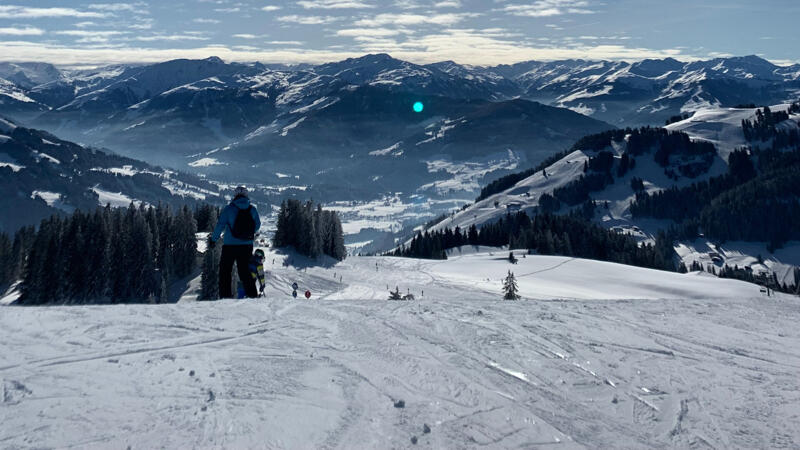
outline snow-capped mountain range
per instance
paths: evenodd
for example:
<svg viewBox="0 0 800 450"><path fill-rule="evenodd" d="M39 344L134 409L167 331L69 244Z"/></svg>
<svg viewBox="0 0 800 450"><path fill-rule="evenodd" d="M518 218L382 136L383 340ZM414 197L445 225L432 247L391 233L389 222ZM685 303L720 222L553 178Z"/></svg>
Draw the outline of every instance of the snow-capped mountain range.
<svg viewBox="0 0 800 450"><path fill-rule="evenodd" d="M42 63L0 63L0 113L28 125L41 128L78 142L111 148L125 155L206 173L241 173L239 163L273 167L282 163L272 158L254 158L253 146L267 152L304 153L309 143L326 143L325 155L363 160L362 155L399 145L395 157L429 138L426 153L458 155L464 151L438 138L457 131L464 115L477 114L480 121L471 121L469 128L484 127L481 136L496 148L474 150L483 155L513 150L523 163L537 164L552 150L562 150L580 136L597 131L577 116L559 118L560 130L542 126L541 119L554 111L543 108L533 117L520 103L485 109L481 114L462 106L466 102L505 102L515 99L566 108L616 126L661 125L669 116L710 106L733 106L743 103L772 104L795 98L800 90L800 65L780 67L755 56L718 59L685 63L672 59L625 62L571 60L548 62L532 61L493 67L471 67L449 61L419 66L381 53L327 64L294 66L228 63L214 57L203 60L177 60L156 64L132 66L118 65L89 70L64 70ZM414 117L407 102L438 99L447 107L426 103L422 116L398 121L397 115L374 116L370 110L362 110L379 127L373 131L358 129L355 136L345 133L338 141L312 127L313 117L328 115L325 132L355 130L366 120L356 109L338 117L330 107L349 99L351 107L378 102ZM509 114L500 120L517 129L529 129L543 138L543 142L497 142L495 112ZM210 155L243 147L246 157ZM293 168L290 164L274 171L285 172Z"/></svg>

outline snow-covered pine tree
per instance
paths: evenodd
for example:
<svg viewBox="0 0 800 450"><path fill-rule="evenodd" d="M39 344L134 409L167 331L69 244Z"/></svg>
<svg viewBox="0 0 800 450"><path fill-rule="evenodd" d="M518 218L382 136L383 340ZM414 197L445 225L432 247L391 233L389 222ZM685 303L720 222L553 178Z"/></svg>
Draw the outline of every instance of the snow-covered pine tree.
<svg viewBox="0 0 800 450"><path fill-rule="evenodd" d="M509 269L507 277L504 280L503 284L504 300L516 300L520 299L520 295L518 293L518 288L516 280L514 275Z"/></svg>

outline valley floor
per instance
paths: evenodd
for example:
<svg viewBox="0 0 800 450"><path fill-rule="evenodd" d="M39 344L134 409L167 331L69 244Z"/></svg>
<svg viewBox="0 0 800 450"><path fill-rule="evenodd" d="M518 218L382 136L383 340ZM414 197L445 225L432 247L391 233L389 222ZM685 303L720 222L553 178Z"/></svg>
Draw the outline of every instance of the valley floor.
<svg viewBox="0 0 800 450"><path fill-rule="evenodd" d="M1 447L163 448L408 448L416 446L428 448L638 448L661 447L757 448L800 446L800 303L795 296L765 297L754 285L690 274L681 275L569 258L529 256L514 266L503 260L507 252L453 256L446 262L391 258L351 258L332 267L300 269L280 264L287 256L269 253L270 283L267 299L151 305L26 308L0 308ZM500 279L510 268L518 275L524 301L500 302ZM386 302L387 285L418 296L414 302ZM294 281L313 292L312 300L291 300L289 284Z"/></svg>

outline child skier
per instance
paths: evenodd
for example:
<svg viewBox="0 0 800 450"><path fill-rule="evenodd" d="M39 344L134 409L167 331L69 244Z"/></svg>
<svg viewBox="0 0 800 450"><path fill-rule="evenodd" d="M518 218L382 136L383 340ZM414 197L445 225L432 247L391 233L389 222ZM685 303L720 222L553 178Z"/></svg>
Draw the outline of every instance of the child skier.
<svg viewBox="0 0 800 450"><path fill-rule="evenodd" d="M249 269L254 285L256 280L257 280L259 284L259 294L263 295L265 287L265 276L263 266L265 255L262 249L256 249L251 258L249 264Z"/></svg>

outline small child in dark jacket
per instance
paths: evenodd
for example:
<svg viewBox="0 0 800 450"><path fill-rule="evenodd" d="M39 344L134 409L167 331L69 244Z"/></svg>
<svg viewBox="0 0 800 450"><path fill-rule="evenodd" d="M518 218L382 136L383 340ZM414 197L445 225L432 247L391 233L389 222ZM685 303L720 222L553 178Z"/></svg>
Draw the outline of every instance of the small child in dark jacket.
<svg viewBox="0 0 800 450"><path fill-rule="evenodd" d="M257 249L252 256L249 263L249 271L254 283L258 280L259 286L259 294L263 295L265 287L265 275L264 271L263 264L265 257L263 250Z"/></svg>

